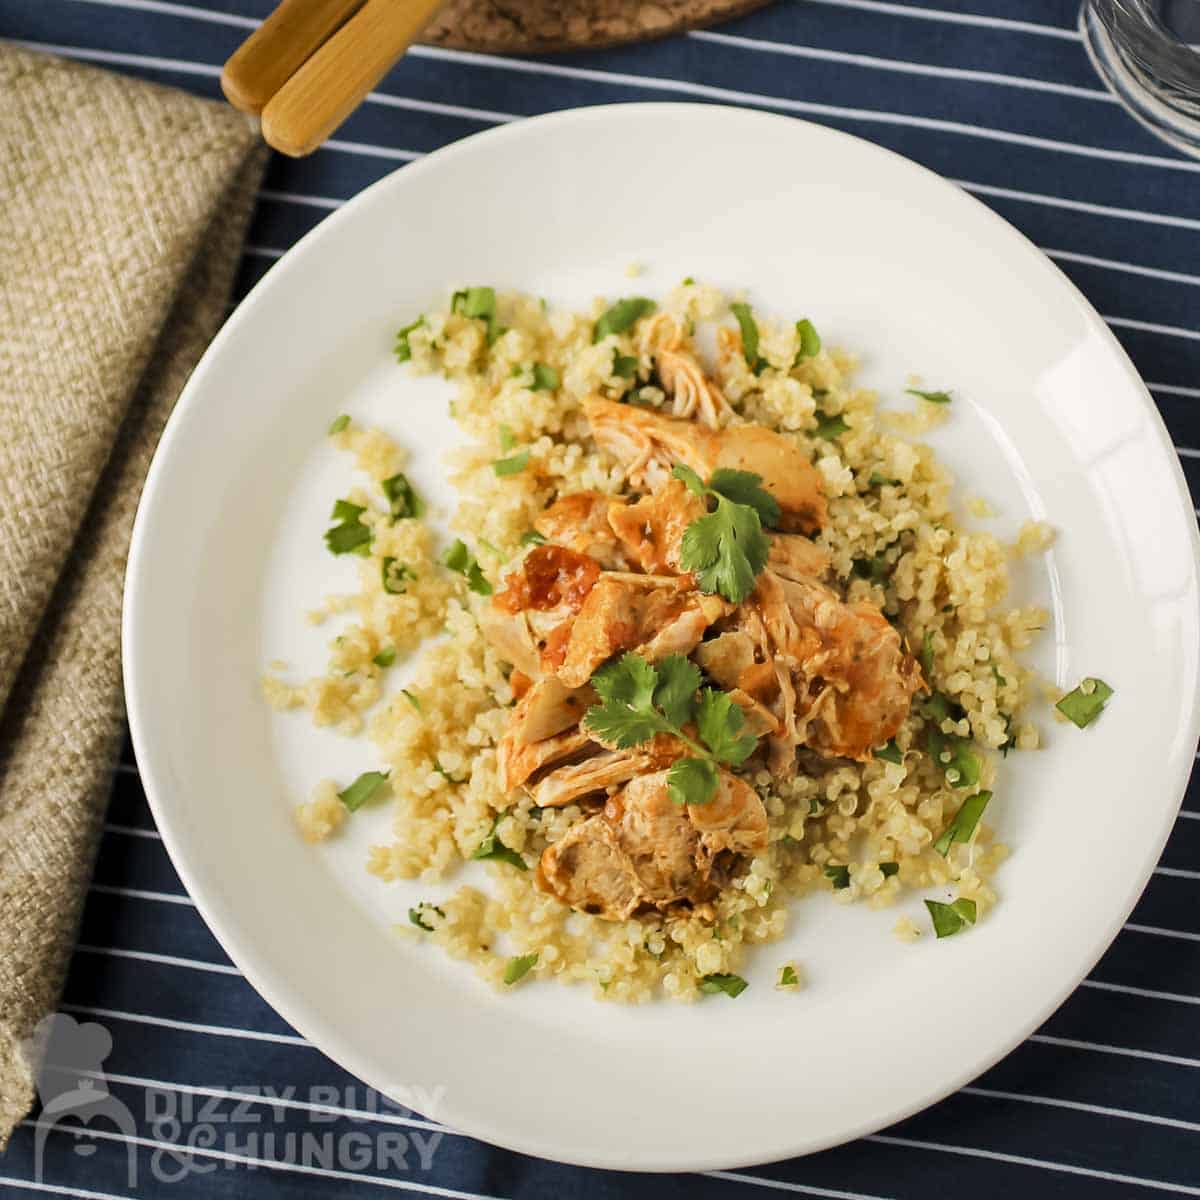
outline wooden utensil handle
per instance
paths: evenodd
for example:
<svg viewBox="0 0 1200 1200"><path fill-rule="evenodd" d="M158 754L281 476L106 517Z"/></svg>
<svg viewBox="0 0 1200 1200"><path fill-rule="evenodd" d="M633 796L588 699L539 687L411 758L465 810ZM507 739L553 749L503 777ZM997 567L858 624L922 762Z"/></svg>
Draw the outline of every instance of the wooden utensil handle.
<svg viewBox="0 0 1200 1200"><path fill-rule="evenodd" d="M313 152L351 113L432 18L443 0L367 0L366 4L288 80L262 111L263 134L270 146L295 158Z"/></svg>
<svg viewBox="0 0 1200 1200"><path fill-rule="evenodd" d="M278 6L226 62L221 77L222 90L232 105L243 111L257 114L306 60L362 6L363 0L283 0Z"/></svg>

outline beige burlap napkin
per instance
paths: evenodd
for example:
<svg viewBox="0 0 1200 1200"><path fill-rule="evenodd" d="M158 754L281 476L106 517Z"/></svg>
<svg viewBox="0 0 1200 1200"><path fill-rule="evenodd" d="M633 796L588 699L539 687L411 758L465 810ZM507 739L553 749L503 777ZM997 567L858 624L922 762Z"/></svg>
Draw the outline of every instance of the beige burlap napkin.
<svg viewBox="0 0 1200 1200"><path fill-rule="evenodd" d="M187 376L222 320L265 158L254 124L221 104L0 44L0 558L0 1150L33 1101L33 1082L23 1043L58 998L90 872L122 723L119 623L125 556L139 492L158 436Z"/></svg>

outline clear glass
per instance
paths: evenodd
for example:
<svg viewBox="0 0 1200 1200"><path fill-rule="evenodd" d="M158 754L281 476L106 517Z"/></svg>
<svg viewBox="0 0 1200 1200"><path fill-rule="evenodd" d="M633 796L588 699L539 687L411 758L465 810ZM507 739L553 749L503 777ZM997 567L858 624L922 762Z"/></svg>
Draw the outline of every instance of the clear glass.
<svg viewBox="0 0 1200 1200"><path fill-rule="evenodd" d="M1163 139L1189 154L1200 156L1200 0L1084 0L1078 21L1086 48L1098 73L1113 93L1136 119Z"/></svg>

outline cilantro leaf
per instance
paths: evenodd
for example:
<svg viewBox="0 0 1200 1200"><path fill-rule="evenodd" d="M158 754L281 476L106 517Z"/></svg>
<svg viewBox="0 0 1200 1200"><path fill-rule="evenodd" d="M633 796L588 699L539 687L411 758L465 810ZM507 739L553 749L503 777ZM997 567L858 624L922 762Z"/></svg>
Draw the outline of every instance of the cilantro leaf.
<svg viewBox="0 0 1200 1200"><path fill-rule="evenodd" d="M741 334L743 356L749 367L757 374L769 364L759 356L759 331L750 306L744 303L732 303L730 308L738 323Z"/></svg>
<svg viewBox="0 0 1200 1200"><path fill-rule="evenodd" d="M341 414L333 420L328 428L328 435L333 436L345 430L350 425L350 418L348 414Z"/></svg>
<svg viewBox="0 0 1200 1200"><path fill-rule="evenodd" d="M612 374L626 380L633 380L636 376L638 364L638 358L631 356L627 356L614 352L612 367Z"/></svg>
<svg viewBox="0 0 1200 1200"><path fill-rule="evenodd" d="M397 474L381 482L381 487L388 501L393 520L418 517L424 512L424 505L403 473Z"/></svg>
<svg viewBox="0 0 1200 1200"><path fill-rule="evenodd" d="M531 387L533 391L545 390L552 391L558 388L561 382L559 372L551 366L541 363L535 363L533 367L533 381Z"/></svg>
<svg viewBox="0 0 1200 1200"><path fill-rule="evenodd" d="M505 969L503 980L506 985L511 986L516 983L526 975L538 961L538 951L529 954L510 958Z"/></svg>
<svg viewBox="0 0 1200 1200"><path fill-rule="evenodd" d="M657 665L658 682L653 695L653 702L672 725L683 726L692 718L695 695L701 684L701 673L698 667L681 654L673 654L661 660Z"/></svg>
<svg viewBox="0 0 1200 1200"><path fill-rule="evenodd" d="M444 918L446 914L442 909L427 902L423 902L415 907L408 910L409 922L427 932L433 932L434 928L423 919L424 913L428 910Z"/></svg>
<svg viewBox="0 0 1200 1200"><path fill-rule="evenodd" d="M776 984L777 988L791 988L798 987L799 981L797 973L794 967L790 964L785 964L779 971Z"/></svg>
<svg viewBox="0 0 1200 1200"><path fill-rule="evenodd" d="M493 590L491 585L484 575L476 558L469 551L462 539L456 539L443 555L443 564L449 569L464 576L471 591L484 596L491 595Z"/></svg>
<svg viewBox="0 0 1200 1200"><path fill-rule="evenodd" d="M983 812L992 796L990 791L985 790L966 798L958 811L945 830L933 844L933 848L943 856L947 855L954 842L968 842L972 836Z"/></svg>
<svg viewBox="0 0 1200 1200"><path fill-rule="evenodd" d="M950 936L959 932L968 925L974 925L977 918L977 906L973 900L961 898L949 904L930 900L923 901L931 917L934 930L938 939Z"/></svg>
<svg viewBox="0 0 1200 1200"><path fill-rule="evenodd" d="M795 327L798 339L798 349L793 364L793 368L799 365L804 358L813 357L818 354L821 348L821 339L810 319L805 318L796 322Z"/></svg>
<svg viewBox="0 0 1200 1200"><path fill-rule="evenodd" d="M880 471L872 471L868 479L868 486L873 488L876 487L891 486L896 487L900 486L901 481L884 476Z"/></svg>
<svg viewBox="0 0 1200 1200"><path fill-rule="evenodd" d="M926 630L923 635L922 648L920 653L919 660L926 682L931 684L934 661L934 651L932 631Z"/></svg>
<svg viewBox="0 0 1200 1200"><path fill-rule="evenodd" d="M640 297L620 299L601 315L594 327L592 341L597 344L609 335L623 333L639 320L655 311L656 305L653 300Z"/></svg>
<svg viewBox="0 0 1200 1200"><path fill-rule="evenodd" d="M535 529L530 529L521 535L520 542L521 546L533 546L545 544L547 540L545 536Z"/></svg>
<svg viewBox="0 0 1200 1200"><path fill-rule="evenodd" d="M495 289L489 286L468 287L453 294L451 307L453 311L471 319L483 319L486 324L486 343L490 347L505 330L497 322Z"/></svg>
<svg viewBox="0 0 1200 1200"><path fill-rule="evenodd" d="M713 973L701 977L698 984L699 989L702 993L709 994L723 993L731 998L735 998L743 992L749 985L745 979L735 974L721 973Z"/></svg>
<svg viewBox="0 0 1200 1200"><path fill-rule="evenodd" d="M498 428L499 444L502 452L506 454L515 448L516 444L516 439L510 427L505 424L500 424ZM514 368L514 370L519 370L519 368Z"/></svg>
<svg viewBox="0 0 1200 1200"><path fill-rule="evenodd" d="M829 865L824 868L823 873L832 883L834 890L840 890L850 887L849 865Z"/></svg>
<svg viewBox="0 0 1200 1200"><path fill-rule="evenodd" d="M415 573L405 564L401 563L394 557L389 556L382 559L381 577L383 589L387 594L396 595L406 593L405 582L410 579L417 579Z"/></svg>
<svg viewBox="0 0 1200 1200"><path fill-rule="evenodd" d="M778 500L762 487L762 477L752 472L725 468L721 468L713 472L708 484L709 490L735 503L745 505L754 509L764 527L772 527L778 524L780 517L780 508Z"/></svg>
<svg viewBox="0 0 1200 1200"><path fill-rule="evenodd" d="M524 450L510 457L494 461L492 465L494 473L499 477L506 477L515 475L524 471L530 460L530 450Z"/></svg>
<svg viewBox="0 0 1200 1200"><path fill-rule="evenodd" d="M658 682L658 675L653 665L637 654L627 652L618 660L603 667L592 676L591 685L603 701L621 703L636 709L649 711L652 705L654 692Z"/></svg>
<svg viewBox="0 0 1200 1200"><path fill-rule="evenodd" d="M938 404L945 404L950 403L952 398L951 393L944 391L928 391L910 388L905 390L907 393L918 397L928 402Z"/></svg>
<svg viewBox="0 0 1200 1200"><path fill-rule="evenodd" d="M1099 678L1087 677L1077 687L1058 701L1055 707L1080 729L1086 728L1103 710L1108 700L1113 694L1113 689Z"/></svg>
<svg viewBox="0 0 1200 1200"><path fill-rule="evenodd" d="M899 864L893 861L883 862L878 864L880 871L886 879L899 873Z"/></svg>
<svg viewBox="0 0 1200 1200"><path fill-rule="evenodd" d="M522 856L516 851L506 845L499 837L496 831L500 821L506 815L500 812L494 820L491 830L472 854L472 860L485 860L505 862L523 871L527 871L528 867Z"/></svg>
<svg viewBox="0 0 1200 1200"><path fill-rule="evenodd" d="M718 593L734 603L741 603L754 589L756 576L765 567L769 551L769 539L764 535L757 510L719 496L716 510L692 522L685 530L681 544L681 564L684 570L695 572L701 589L710 593Z"/></svg>
<svg viewBox="0 0 1200 1200"><path fill-rule="evenodd" d="M324 533L324 538L328 549L335 555L353 553L364 557L369 554L372 537L372 530L360 520L366 508L344 500L337 500L333 508L330 519L338 523Z"/></svg>
<svg viewBox="0 0 1200 1200"><path fill-rule="evenodd" d="M426 324L425 316L421 315L413 322L399 330L396 335L394 347L394 354L398 363L403 363L410 360L412 355L409 338L412 332Z"/></svg>
<svg viewBox="0 0 1200 1200"><path fill-rule="evenodd" d="M871 752L874 758L895 764L903 764L903 756L896 743L895 737L881 747L876 748Z"/></svg>
<svg viewBox="0 0 1200 1200"><path fill-rule="evenodd" d="M827 415L819 411L816 413L817 419L817 426L812 436L826 440L833 440L848 431L850 427L841 415Z"/></svg>
<svg viewBox="0 0 1200 1200"><path fill-rule="evenodd" d="M368 771L358 776L356 780L345 789L338 792L338 796L348 811L355 812L376 795L388 780L388 772Z"/></svg>
<svg viewBox="0 0 1200 1200"><path fill-rule="evenodd" d="M706 498L708 491L700 476L693 469L682 463L676 463L672 469L673 477L683 482L690 492L699 498Z"/></svg>
<svg viewBox="0 0 1200 1200"><path fill-rule="evenodd" d="M412 692L407 689L401 689L401 694L419 715L423 713L420 701Z"/></svg>
<svg viewBox="0 0 1200 1200"><path fill-rule="evenodd" d="M395 661L397 653L396 648L394 646L381 649L373 658L373 663L382 668L390 667Z"/></svg>
<svg viewBox="0 0 1200 1200"><path fill-rule="evenodd" d="M712 762L706 759L688 757L676 760L669 768L667 774L668 791L673 801L679 804L704 804L710 802L716 793L719 782L717 769Z"/></svg>
<svg viewBox="0 0 1200 1200"><path fill-rule="evenodd" d="M739 765L753 752L757 744L757 738L750 734L740 734L746 718L743 710L735 704L729 694L705 687L701 692L696 715L697 728L702 740L717 760L733 765Z"/></svg>

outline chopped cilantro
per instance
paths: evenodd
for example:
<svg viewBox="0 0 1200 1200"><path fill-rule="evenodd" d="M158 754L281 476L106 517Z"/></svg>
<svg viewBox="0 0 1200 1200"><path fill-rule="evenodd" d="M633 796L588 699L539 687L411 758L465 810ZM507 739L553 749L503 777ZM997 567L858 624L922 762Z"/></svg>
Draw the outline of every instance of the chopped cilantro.
<svg viewBox="0 0 1200 1200"><path fill-rule="evenodd" d="M907 393L918 397L928 402L938 404L945 404L950 403L952 398L950 393L946 391L927 391L910 388L905 390Z"/></svg>
<svg viewBox="0 0 1200 1200"><path fill-rule="evenodd" d="M698 984L699 989L702 993L709 994L723 993L731 998L736 998L749 986L746 980L736 974L718 973L713 973L701 977Z"/></svg>
<svg viewBox="0 0 1200 1200"><path fill-rule="evenodd" d="M411 359L411 348L409 342L409 337L414 330L427 324L425 318L422 314L415 321L399 330L396 335L394 347L394 354L398 363L403 363Z"/></svg>
<svg viewBox="0 0 1200 1200"><path fill-rule="evenodd" d="M759 331L750 306L744 303L733 303L730 307L738 323L741 335L743 354L746 363L757 375L769 364L759 354Z"/></svg>
<svg viewBox="0 0 1200 1200"><path fill-rule="evenodd" d="M529 870L526 862L519 853L506 845L499 837L496 831L500 821L506 815L502 813L495 818L491 830L473 853L471 859L505 862L523 871Z"/></svg>
<svg viewBox="0 0 1200 1200"><path fill-rule="evenodd" d="M401 693L408 702L418 714L422 714L423 710L420 701L412 692L407 689L401 689Z"/></svg>
<svg viewBox="0 0 1200 1200"><path fill-rule="evenodd" d="M975 924L977 917L977 906L973 900L961 898L949 904L930 900L924 901L931 917L936 936L940 939L960 932L964 927Z"/></svg>
<svg viewBox="0 0 1200 1200"><path fill-rule="evenodd" d="M387 668L394 664L397 654L396 648L393 646L382 648L374 657L373 660L374 664L382 668Z"/></svg>
<svg viewBox="0 0 1200 1200"><path fill-rule="evenodd" d="M447 915L439 906L423 902L417 906L408 910L409 922L427 932L434 932L434 927L428 924L423 918L425 912L430 911L443 918Z"/></svg>
<svg viewBox="0 0 1200 1200"><path fill-rule="evenodd" d="M626 356L614 351L612 366L612 374L626 380L633 380L636 376L638 365L638 359L633 356Z"/></svg>
<svg viewBox="0 0 1200 1200"><path fill-rule="evenodd" d="M829 865L824 868L823 873L832 883L834 890L841 890L850 887L850 874L848 865Z"/></svg>
<svg viewBox="0 0 1200 1200"><path fill-rule="evenodd" d="M388 780L388 772L369 771L362 774L347 788L339 792L338 796L348 811L355 812L376 795Z"/></svg>
<svg viewBox="0 0 1200 1200"><path fill-rule="evenodd" d="M334 419L328 428L328 435L335 435L345 430L350 425L350 417L346 414L341 414Z"/></svg>
<svg viewBox="0 0 1200 1200"><path fill-rule="evenodd" d="M360 517L366 511L365 507L353 504L346 500L337 500L333 508L330 519L338 523L324 533L325 544L332 554L338 555L352 553L365 557L369 554L372 537L372 533L369 527L361 522Z"/></svg>
<svg viewBox="0 0 1200 1200"><path fill-rule="evenodd" d="M639 320L655 311L656 306L654 301L646 298L632 297L618 301L602 314L595 324L592 341L598 343L608 336L625 332Z"/></svg>
<svg viewBox="0 0 1200 1200"><path fill-rule="evenodd" d="M813 436L826 440L833 440L848 431L850 427L841 415L827 415L818 410L816 414L817 420L817 425Z"/></svg>
<svg viewBox="0 0 1200 1200"><path fill-rule="evenodd" d="M799 979L796 970L791 964L785 964L779 971L776 984L777 988L794 988L799 986Z"/></svg>
<svg viewBox="0 0 1200 1200"><path fill-rule="evenodd" d="M934 662L934 648L932 631L926 630L923 635L922 646L919 659L926 682L931 684Z"/></svg>
<svg viewBox="0 0 1200 1200"><path fill-rule="evenodd" d="M891 877L899 873L899 864L893 861L889 861L878 864L881 872L885 878Z"/></svg>
<svg viewBox="0 0 1200 1200"><path fill-rule="evenodd" d="M506 454L513 450L517 444L516 439L510 427L505 424L500 424L498 428L499 445L502 452Z"/></svg>
<svg viewBox="0 0 1200 1200"><path fill-rule="evenodd" d="M807 318L797 321L795 326L798 340L798 349L792 367L798 366L803 359L816 356L821 348L821 338L811 321Z"/></svg>
<svg viewBox="0 0 1200 1200"><path fill-rule="evenodd" d="M956 842L968 842L974 833L983 812L992 796L990 791L984 790L975 795L967 797L958 811L945 830L933 844L933 848L944 856L948 855L951 846Z"/></svg>
<svg viewBox="0 0 1200 1200"><path fill-rule="evenodd" d="M903 755L896 743L894 737L884 745L873 750L872 757L895 764L903 764Z"/></svg>
<svg viewBox="0 0 1200 1200"><path fill-rule="evenodd" d="M516 983L526 975L538 961L538 951L526 955L516 956L509 959L505 969L503 980L506 985L511 986Z"/></svg>
<svg viewBox="0 0 1200 1200"><path fill-rule="evenodd" d="M868 480L868 486L873 488L876 487L891 486L896 487L901 486L901 481L896 479L890 478L877 471L872 471Z"/></svg>
<svg viewBox="0 0 1200 1200"><path fill-rule="evenodd" d="M381 487L389 503L390 512L393 520L418 517L424 512L424 505L403 473L397 474L381 482Z"/></svg>
<svg viewBox="0 0 1200 1200"><path fill-rule="evenodd" d="M1103 710L1108 700L1113 694L1113 689L1102 680L1092 677L1087 677L1074 689L1059 700L1055 707L1080 729L1086 728Z"/></svg>
<svg viewBox="0 0 1200 1200"><path fill-rule="evenodd" d="M467 318L484 320L486 324L486 341L489 348L505 330L498 324L496 313L496 298L494 288L486 286L479 286L463 289L453 294L451 310Z"/></svg>
<svg viewBox="0 0 1200 1200"><path fill-rule="evenodd" d="M540 532L535 529L530 529L521 535L520 542L521 546L533 546L545 544L547 540Z"/></svg>
<svg viewBox="0 0 1200 1200"><path fill-rule="evenodd" d="M524 450L510 457L494 461L492 465L495 474L499 477L507 477L522 473L528 465L530 458L529 450Z"/></svg>
<svg viewBox="0 0 1200 1200"><path fill-rule="evenodd" d="M554 368L542 363L535 363L533 369L533 379L531 390L536 391L543 390L552 391L558 388L561 382L559 372Z"/></svg>
<svg viewBox="0 0 1200 1200"><path fill-rule="evenodd" d="M389 556L382 559L381 578L383 589L387 594L395 595L406 593L405 582L410 579L415 580L416 576L406 564L401 563L394 557Z"/></svg>
<svg viewBox="0 0 1200 1200"><path fill-rule="evenodd" d="M470 552L461 539L456 539L443 555L443 564L449 569L464 576L471 591L484 596L491 595L493 590L491 585L484 575L477 559Z"/></svg>

